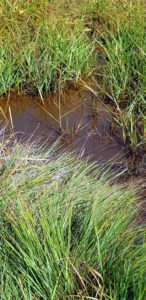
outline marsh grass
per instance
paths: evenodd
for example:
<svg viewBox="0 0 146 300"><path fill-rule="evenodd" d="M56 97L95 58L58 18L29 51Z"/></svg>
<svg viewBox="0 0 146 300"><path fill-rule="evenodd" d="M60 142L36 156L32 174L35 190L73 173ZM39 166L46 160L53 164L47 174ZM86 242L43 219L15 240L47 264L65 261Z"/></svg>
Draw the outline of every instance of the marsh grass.
<svg viewBox="0 0 146 300"><path fill-rule="evenodd" d="M74 155L67 152L57 155L54 145L46 152L37 147L37 143L33 145L25 145L18 144L8 152L6 144L1 153L5 163L0 176L0 197L1 209L0 220L1 224L0 241L0 288L0 299L134 299L144 299L144 280L145 276L144 263L145 242L144 237L144 226L137 226L137 217L140 207L137 203L137 192L134 183L127 186L111 186L108 179L109 175L102 171L95 169L94 164L90 165L85 161L78 159Z"/></svg>
<svg viewBox="0 0 146 300"><path fill-rule="evenodd" d="M126 0L122 1L93 0L75 1L37 1L6 1L2 0L0 4L0 94L16 91L24 91L32 95L39 94L42 101L48 95L67 87L71 82L75 82L87 75L94 75L99 72L101 80L97 82L97 86L107 98L115 104L119 113L114 115L118 125L121 128L124 142L134 148L144 143L145 133L145 32L145 2L140 0L130 1ZM98 91L94 91L96 95Z"/></svg>
<svg viewBox="0 0 146 300"><path fill-rule="evenodd" d="M107 61L104 72L104 76L102 89L104 90L106 95L113 101L117 108L118 113L117 116L117 121L122 129L124 140L129 140L129 144L133 146L137 145L144 137L144 124L145 118L144 116L145 106L145 56L144 33L141 27L141 36L139 28L137 31L123 30L119 29L115 34L109 32L108 37L105 36L105 41L106 45L103 47L105 54L105 58Z"/></svg>
<svg viewBox="0 0 146 300"><path fill-rule="evenodd" d="M146 61L145 24L144 13L145 9L145 5L143 1L121 1L117 1L115 6L112 7L113 1L110 6L106 5L106 18L111 10L112 15L109 18L109 22L108 26L104 27L104 31L97 30L97 43L99 46L98 52L102 58L102 62L104 67L100 69L100 74L102 78L101 82L98 82L97 85L105 96L107 101L114 103L117 109L117 113L113 115L121 130L125 145L130 145L131 149L134 149L144 143L145 139L145 95L146 73Z"/></svg>
<svg viewBox="0 0 146 300"><path fill-rule="evenodd" d="M109 174L91 165L72 154L66 152L58 155L54 145L47 152L36 144L24 146L15 142L15 137L6 139L1 131L0 154L0 284L0 299L7 299L102 299L143 300L145 296L145 233L144 226L138 226L137 222L140 209L138 202L138 191L134 183L126 185L111 185ZM144 58L145 54L144 43L144 4L140 1L94 1L45 1L41 0L29 1L7 1L1 0L0 7L0 94L21 90L32 94L39 93L42 99L48 94L65 87L73 80L77 80L85 74L91 75L95 70L99 71L98 51L102 49L101 54L103 63L100 67L100 75L103 79L98 84L103 93L114 103L118 110L116 119L122 129L125 142L133 146L142 143L144 136Z"/></svg>
<svg viewBox="0 0 146 300"><path fill-rule="evenodd" d="M84 30L81 34L80 30L74 37L73 35L68 38L64 27L59 33L55 33L51 30L42 26L38 31L33 40L26 41L26 44L21 53L17 56L17 60L12 58L7 49L3 49L3 53L1 67L1 93L6 93L10 89L14 87L18 89L26 90L26 92L37 93L41 94L44 96L51 92L57 91L59 86L66 87L67 83L74 79L78 80L81 75L89 71L88 62L89 64L88 58L91 58L94 48L93 43L88 41Z"/></svg>
<svg viewBox="0 0 146 300"><path fill-rule="evenodd" d="M7 3L2 0L0 13L2 17L1 22L0 42L1 46L1 67L0 94L5 93L10 89L24 90L32 94L39 93L42 97L57 90L59 86L66 87L70 81L79 79L79 77L92 72L94 61L93 53L94 49L94 41L89 40L87 33L88 29L83 24L83 20L78 18L69 20L69 16L65 14L65 8L59 6L54 3L41 1L29 2L23 3L23 1L16 2L10 1Z"/></svg>

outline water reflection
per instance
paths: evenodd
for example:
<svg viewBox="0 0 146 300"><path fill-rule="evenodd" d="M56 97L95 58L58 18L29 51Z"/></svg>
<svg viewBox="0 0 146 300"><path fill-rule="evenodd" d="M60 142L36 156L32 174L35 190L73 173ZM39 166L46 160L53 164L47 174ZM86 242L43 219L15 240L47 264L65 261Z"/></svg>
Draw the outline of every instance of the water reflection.
<svg viewBox="0 0 146 300"><path fill-rule="evenodd" d="M116 154L121 152L122 148L121 144L115 137L111 135L111 130L112 116L108 108L105 108L93 95L90 91L85 88L81 87L77 89L71 89L64 91L60 96L52 97L45 101L43 106L38 98L32 98L25 95L11 95L9 99L4 98L0 100L1 112L0 118L2 126L5 122L6 117L11 124L18 140L21 140L29 138L33 135L33 139L39 139L41 143L47 142L48 147L60 137L60 144L65 147L69 147L76 150L80 155L85 157L89 156L93 160L97 160L101 162L105 162L116 155Z"/></svg>

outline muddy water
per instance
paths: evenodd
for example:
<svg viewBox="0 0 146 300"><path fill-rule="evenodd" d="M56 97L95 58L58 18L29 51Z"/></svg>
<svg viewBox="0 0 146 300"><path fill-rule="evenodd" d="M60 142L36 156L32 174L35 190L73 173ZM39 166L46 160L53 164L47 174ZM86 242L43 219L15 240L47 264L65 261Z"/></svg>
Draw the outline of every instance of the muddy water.
<svg viewBox="0 0 146 300"><path fill-rule="evenodd" d="M27 140L32 141L37 140L40 144L44 144L48 147L59 138L59 149L63 149L75 150L80 157L88 157L90 161L95 161L104 165L107 161L111 160L114 173L119 174L125 170L127 165L127 157L125 148L121 140L113 133L112 126L113 124L112 113L110 112L113 108L109 106L104 107L97 97L94 97L92 92L83 87L77 87L79 88L66 90L59 96L53 97L45 101L44 106L39 98L32 98L25 95L12 95L8 98L4 97L0 99L0 129L9 122L9 126L7 130L8 135L12 130L15 134L16 139L22 143ZM142 210L139 216L138 223L141 224L145 222L146 203L143 199L145 198L144 193L144 189L142 186L142 197L141 195ZM116 175L115 183L124 178ZM141 182L141 178L137 178L137 181Z"/></svg>
<svg viewBox="0 0 146 300"><path fill-rule="evenodd" d="M6 120L9 121L9 125L13 130L17 139L22 142L27 139L32 140L36 139L41 143L45 143L49 146L59 138L60 138L59 144L65 148L69 148L73 150L76 150L81 157L90 157L90 160L95 160L101 163L105 163L105 162L121 153L123 150L123 146L121 141L111 134L112 115L110 111L111 107L107 106L108 107L103 106L93 94L92 92L83 87L77 87L79 88L66 90L60 95L46 100L43 106L39 98L32 98L25 95L12 95L8 98L0 98L0 104L1 110L0 115L1 127L5 124Z"/></svg>

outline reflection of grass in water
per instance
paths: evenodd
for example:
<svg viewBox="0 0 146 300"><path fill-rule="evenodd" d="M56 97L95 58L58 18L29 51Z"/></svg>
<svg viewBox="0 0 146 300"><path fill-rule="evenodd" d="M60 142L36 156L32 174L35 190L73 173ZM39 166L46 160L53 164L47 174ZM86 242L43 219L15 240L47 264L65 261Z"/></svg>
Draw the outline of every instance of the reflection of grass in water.
<svg viewBox="0 0 146 300"><path fill-rule="evenodd" d="M0 293L1 299L98 299L144 299L144 232L142 227L137 227L136 223L133 221L138 211L135 186L131 184L127 187L121 186L110 186L105 173L100 176L100 171L89 172L93 167L66 152L56 157L53 148L44 153L40 150L33 150L33 146L15 145L15 151L9 151L5 157L6 165L1 174L0 178L1 190L0 188L1 210L0 220L1 224L0 255L1 267L0 272L1 288ZM10 152L11 156L9 161Z"/></svg>

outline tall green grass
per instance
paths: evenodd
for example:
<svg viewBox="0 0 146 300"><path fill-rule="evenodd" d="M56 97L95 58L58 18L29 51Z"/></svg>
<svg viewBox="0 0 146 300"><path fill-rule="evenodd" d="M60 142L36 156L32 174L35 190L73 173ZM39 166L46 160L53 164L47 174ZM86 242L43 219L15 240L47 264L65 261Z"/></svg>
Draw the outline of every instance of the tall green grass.
<svg viewBox="0 0 146 300"><path fill-rule="evenodd" d="M26 3L23 1L16 2L12 1L7 2L1 1L1 7L0 12L2 17L1 22L0 41L1 51L0 64L1 68L0 79L0 95L13 89L18 90L24 90L32 94L37 92L42 97L54 92L59 88L65 87L73 80L78 80L79 77L91 73L94 67L94 41L91 41L87 35L88 30L84 25L83 18L74 18L70 19L66 14L65 8L56 6L54 2L46 1L27 1Z"/></svg>
<svg viewBox="0 0 146 300"><path fill-rule="evenodd" d="M101 81L97 80L97 85L104 94L108 96L108 100L113 102L116 106L118 111L114 116L121 130L125 143L134 148L144 143L145 135L145 34L145 2L137 0L133 1L98 0L68 1L24 1L2 0L0 4L0 94L19 90L34 94L38 93L42 99L48 95L68 86L70 82L78 80L85 75L92 75L100 71Z"/></svg>
<svg viewBox="0 0 146 300"><path fill-rule="evenodd" d="M117 299L144 299L145 295L145 271L144 260L145 252L144 227L137 225L139 208L137 200L135 184L127 185L111 186L107 174L98 170L94 166L75 158L73 154L65 153L56 156L54 147L45 152L40 149L35 151L34 146L15 145L14 151L4 152L5 162L1 170L0 181L0 197L1 209L0 220L1 224L0 237L0 299Z"/></svg>
<svg viewBox="0 0 146 300"><path fill-rule="evenodd" d="M25 44L21 50L21 53L17 53L16 56L11 53L6 46L3 49L1 46L1 63L0 88L1 94L4 93L13 88L20 90L24 90L33 94L34 92L39 94L46 95L51 92L57 91L58 87L64 88L73 80L78 80L80 76L91 71L89 62L93 61L92 56L94 48L93 42L89 42L84 29L82 33L78 28L78 32L74 33L67 37L65 27L56 33L52 30L43 26L41 26L33 39L28 38L25 42Z"/></svg>
<svg viewBox="0 0 146 300"><path fill-rule="evenodd" d="M1 140L0 191L0 299L102 299L143 300L145 296L145 233L144 226L138 226L139 209L137 191L134 184L127 185L111 186L108 176L103 170L95 171L94 166L90 165L69 153L56 154L53 147L46 152L39 149L37 145L23 146L16 144L10 149L11 143L7 143ZM102 81L97 82L98 88L113 102L117 109L116 120L122 130L125 142L132 146L140 145L144 140L145 131L144 126L145 119L144 114L145 101L144 96L145 72L145 64L144 3L140 1L109 1L105 0L99 1L47 1L39 0L25 1L1 0L0 7L0 94L19 90L23 90L32 94L39 93L42 98L46 95L66 86L73 80L78 80L82 75L90 74L99 69L98 50L103 59L103 63L100 67L102 77Z"/></svg>
<svg viewBox="0 0 146 300"><path fill-rule="evenodd" d="M121 130L125 144L135 148L136 147L144 143L145 139L145 103L146 67L146 59L145 26L144 13L145 9L144 2L140 1L124 1L123 6L121 1L116 6L112 8L108 26L104 27L104 32L97 31L97 43L100 47L101 56L103 60L104 68L101 68L100 74L102 77L102 81L97 83L98 86L106 96L106 98L116 106L117 112L114 117ZM107 9L106 15L107 17L110 11Z"/></svg>
<svg viewBox="0 0 146 300"><path fill-rule="evenodd" d="M137 30L133 30L127 29L123 30L119 28L117 32L113 33L109 31L108 36L109 37L105 36L105 43L106 43L103 47L105 53L106 65L104 71L104 77L103 82L105 93L114 103L116 105L118 113L116 119L122 129L124 140L128 140L130 144L136 146L144 137L145 115L145 84L146 80L145 55L145 39L144 32L141 28Z"/></svg>

